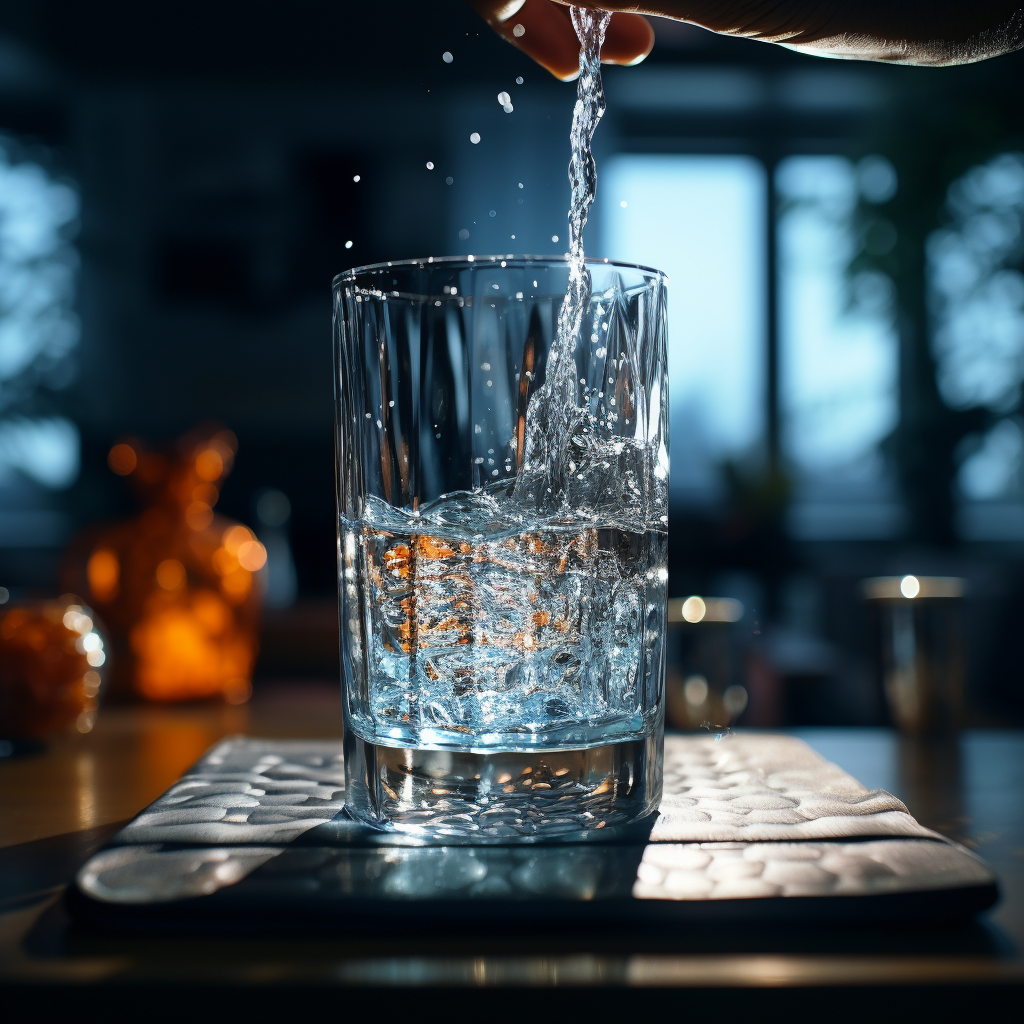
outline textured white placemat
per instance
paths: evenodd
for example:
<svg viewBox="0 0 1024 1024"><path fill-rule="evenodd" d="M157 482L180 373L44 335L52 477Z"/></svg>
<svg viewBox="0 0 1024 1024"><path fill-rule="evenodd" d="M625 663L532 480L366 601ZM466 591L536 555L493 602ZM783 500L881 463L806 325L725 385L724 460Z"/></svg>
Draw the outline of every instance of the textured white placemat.
<svg viewBox="0 0 1024 1024"><path fill-rule="evenodd" d="M868 789L798 739L779 735L733 734L718 740L711 736L666 737L664 798L650 841L674 843L828 839L862 837L937 837L914 820L900 801L884 791ZM116 837L121 843L286 843L340 813L345 799L341 742L262 740L235 736L218 744L188 773Z"/></svg>
<svg viewBox="0 0 1024 1024"><path fill-rule="evenodd" d="M682 842L798 840L864 837L937 837L916 822L902 802L883 790L870 790L797 738L770 734L728 734L718 741L714 736L666 737L664 791L660 813L650 837L652 841Z"/></svg>

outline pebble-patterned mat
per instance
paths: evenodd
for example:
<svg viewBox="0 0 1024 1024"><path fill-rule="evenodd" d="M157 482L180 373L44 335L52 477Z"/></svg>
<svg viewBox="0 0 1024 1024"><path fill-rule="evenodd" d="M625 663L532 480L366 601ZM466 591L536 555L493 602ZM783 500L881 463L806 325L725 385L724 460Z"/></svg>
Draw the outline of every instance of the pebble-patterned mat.
<svg viewBox="0 0 1024 1024"><path fill-rule="evenodd" d="M871 791L797 739L787 736L734 734L717 741L712 736L665 738L665 782L661 812L650 839L659 842L751 841L844 838L860 836L934 836L915 821L901 802L882 790ZM224 741L119 834L118 842L285 843L340 813L344 800L344 773L340 743L257 740L238 736Z"/></svg>
<svg viewBox="0 0 1024 1024"><path fill-rule="evenodd" d="M665 794L660 815L646 846L478 846L453 857L444 846L352 846L350 841L380 834L341 817L331 825L333 838L294 844L306 832L335 818L343 808L344 784L340 743L229 739L217 745L191 771L115 837L113 846L93 856L78 875L78 889L88 897L108 904L156 904L220 892L240 902L266 897L319 907L338 899L544 898L588 900L612 897L667 901L698 901L781 896L875 895L992 885L992 875L978 858L920 826L893 795L866 788L797 739L782 736L741 734L724 737L667 737L665 749Z"/></svg>

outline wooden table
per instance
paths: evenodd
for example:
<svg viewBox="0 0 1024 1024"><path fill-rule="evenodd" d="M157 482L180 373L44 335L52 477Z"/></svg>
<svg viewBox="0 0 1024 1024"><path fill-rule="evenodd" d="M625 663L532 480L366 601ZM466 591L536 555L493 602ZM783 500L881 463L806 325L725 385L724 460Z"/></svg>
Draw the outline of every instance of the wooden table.
<svg viewBox="0 0 1024 1024"><path fill-rule="evenodd" d="M58 739L43 753L0 763L0 1006L77 1008L93 993L104 1007L132 1004L201 1014L213 1007L293 1014L299 1005L382 1007L392 997L407 1009L427 1005L410 999L429 987L434 1005L487 1010L488 1016L513 1018L539 1010L600 1013L638 1006L672 1008L822 1010L834 1016L870 1010L973 1010L1024 988L1024 732L973 732L943 741L911 740L882 730L802 729L797 734L867 785L896 792L921 822L978 851L996 871L1004 891L1000 905L978 922L947 929L798 928L746 931L703 929L680 933L622 931L583 934L479 929L475 932L330 937L100 934L72 924L62 907L61 892L83 859L175 780L206 748L224 735L243 732L268 737L328 737L340 735L340 706L334 688L298 685L269 688L248 706L106 709L91 734ZM542 987L527 1003L500 990L524 985Z"/></svg>

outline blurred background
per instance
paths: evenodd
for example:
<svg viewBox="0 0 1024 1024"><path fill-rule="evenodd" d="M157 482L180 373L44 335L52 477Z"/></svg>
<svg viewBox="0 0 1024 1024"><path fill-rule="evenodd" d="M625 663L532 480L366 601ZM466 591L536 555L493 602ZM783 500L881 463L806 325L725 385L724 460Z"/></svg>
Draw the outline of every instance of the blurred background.
<svg viewBox="0 0 1024 1024"><path fill-rule="evenodd" d="M669 272L672 457L670 719L677 726L899 724L911 729L1024 722L1024 419L1024 102L1019 91L1024 55L943 71L822 60L656 21L657 47L641 67L607 69L608 112L597 134L598 197L586 240L588 254L645 263ZM575 86L557 82L495 36L463 2L366 4L309 0L141 5L120 0L7 0L0 8L0 599L57 596L74 576L74 538L92 525L138 514L129 478L146 447L177 446L199 469L184 500L228 518L201 529L250 529L220 547L258 576L263 608L253 682L338 679L329 282L340 269L382 260L441 254L564 252L568 139ZM252 669L244 659L224 694L244 701ZM170 593L182 563L169 552L155 572Z"/></svg>

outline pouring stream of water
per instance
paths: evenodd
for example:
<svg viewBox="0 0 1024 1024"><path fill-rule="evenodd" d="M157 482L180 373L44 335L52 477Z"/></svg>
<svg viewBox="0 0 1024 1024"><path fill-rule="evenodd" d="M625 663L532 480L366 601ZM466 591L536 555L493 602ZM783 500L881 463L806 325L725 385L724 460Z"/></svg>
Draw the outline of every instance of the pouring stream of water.
<svg viewBox="0 0 1024 1024"><path fill-rule="evenodd" d="M596 192L596 167L591 147L593 135L606 108L600 66L600 54L611 13L570 7L572 21L581 43L578 86L571 131L571 156L568 173L571 186L569 218L568 285L558 316L556 335L548 357L545 384L535 393L527 408L520 473L515 488L515 497L545 506L556 500L563 489L571 435L580 420L574 354L591 291L591 278L585 264L583 233Z"/></svg>

